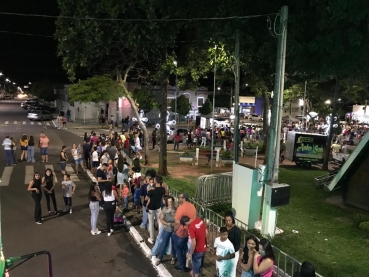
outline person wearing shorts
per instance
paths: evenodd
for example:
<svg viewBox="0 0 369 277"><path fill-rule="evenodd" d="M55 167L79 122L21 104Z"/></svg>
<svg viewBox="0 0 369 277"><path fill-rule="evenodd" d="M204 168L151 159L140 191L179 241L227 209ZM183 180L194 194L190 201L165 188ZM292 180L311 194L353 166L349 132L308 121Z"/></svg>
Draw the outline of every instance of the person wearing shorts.
<svg viewBox="0 0 369 277"><path fill-rule="evenodd" d="M44 162L48 162L48 152L49 140L47 136L43 133L41 133L40 138L39 145L40 149L41 161Z"/></svg>
<svg viewBox="0 0 369 277"><path fill-rule="evenodd" d="M197 218L191 222L188 229L189 233L189 240L191 244L189 251L186 258L191 259L192 263L192 267L191 276L194 277L198 277L203 266L206 249L207 242L206 241L207 230L205 222L201 218Z"/></svg>
<svg viewBox="0 0 369 277"><path fill-rule="evenodd" d="M72 155L75 162L75 166L76 174L80 173L79 172L79 166L80 164L83 170L83 168L82 151L81 146L77 147L76 143L75 145L74 143L71 150L71 155Z"/></svg>

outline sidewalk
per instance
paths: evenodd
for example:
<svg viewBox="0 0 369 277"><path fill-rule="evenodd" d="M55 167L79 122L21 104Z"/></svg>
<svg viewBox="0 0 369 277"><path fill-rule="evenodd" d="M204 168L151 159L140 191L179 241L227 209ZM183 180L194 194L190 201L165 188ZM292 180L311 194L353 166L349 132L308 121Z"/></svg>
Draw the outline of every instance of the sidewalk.
<svg viewBox="0 0 369 277"><path fill-rule="evenodd" d="M109 126L107 123L103 124L93 123L81 123L71 122L67 122L67 128L72 129L100 129L109 130ZM189 124L185 123L179 123L174 126L176 127L183 127L187 128ZM118 127L116 127L115 126L114 131L120 131L121 129L121 124L118 124ZM195 124L193 123L189 125L190 129L192 127L195 127ZM150 129L155 127L155 125L151 125L153 126L149 126L146 128Z"/></svg>

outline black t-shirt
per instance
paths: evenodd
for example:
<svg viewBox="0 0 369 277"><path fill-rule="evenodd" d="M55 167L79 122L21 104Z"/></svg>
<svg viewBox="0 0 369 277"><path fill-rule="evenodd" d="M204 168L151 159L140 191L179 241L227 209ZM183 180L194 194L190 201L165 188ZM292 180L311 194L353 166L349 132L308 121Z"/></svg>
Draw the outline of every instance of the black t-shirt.
<svg viewBox="0 0 369 277"><path fill-rule="evenodd" d="M99 169L98 169L96 173L96 178L98 179L100 176L102 180L107 180L107 176L105 172L103 170ZM107 182L98 182L99 185L105 186L105 183Z"/></svg>
<svg viewBox="0 0 369 277"><path fill-rule="evenodd" d="M165 194L165 190L164 187L155 187L155 189L148 191L147 195L150 199L150 204L149 202L148 209L151 210L156 210L161 208L162 202L162 198Z"/></svg>
<svg viewBox="0 0 369 277"><path fill-rule="evenodd" d="M232 243L234 247L235 252L239 251L240 247L241 239L241 232L239 228L237 226L233 226L228 232L228 238Z"/></svg>

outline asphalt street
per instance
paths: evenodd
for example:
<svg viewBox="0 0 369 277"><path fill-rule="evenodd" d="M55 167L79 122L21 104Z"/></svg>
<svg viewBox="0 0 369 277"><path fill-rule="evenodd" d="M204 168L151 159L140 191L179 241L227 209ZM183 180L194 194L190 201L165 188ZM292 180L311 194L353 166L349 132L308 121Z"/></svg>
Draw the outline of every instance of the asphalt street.
<svg viewBox="0 0 369 277"><path fill-rule="evenodd" d="M61 147L64 143L69 147L74 143L82 143L82 138L70 130L58 130L49 125L40 125L36 122L32 125L26 117L28 113L20 108L20 103L5 103L0 101L0 129L1 143L7 134L14 137L18 144L22 134L33 135L37 141L40 134L43 130L50 140L49 157L48 163L41 163L37 148L35 152L36 163L20 162L11 167L5 167L5 156L4 151L0 151L0 174L1 232L4 254L6 258L33 253L39 251L46 250L51 252L54 276L157 276L157 272L153 268L150 261L144 256L136 243L127 231L123 227L118 227L111 237L107 237L105 226L105 212L100 212L98 220L98 228L104 232L97 236L92 236L90 232L90 211L88 207L87 193L90 182L84 173L74 174L74 168L67 166L67 172L71 174L77 186L76 192L73 198L73 214L68 214L61 217L50 218L41 225L35 224L33 216L34 210L34 202L27 190L28 181L35 172L43 173L47 167L51 167L55 172L57 181L56 194L58 209L64 208L62 193L60 185L62 178L58 161ZM47 276L47 261L46 256L39 256L30 260L11 271L9 276ZM44 216L47 212L45 196L42 200L42 210ZM17 147L17 160L20 156L20 147Z"/></svg>

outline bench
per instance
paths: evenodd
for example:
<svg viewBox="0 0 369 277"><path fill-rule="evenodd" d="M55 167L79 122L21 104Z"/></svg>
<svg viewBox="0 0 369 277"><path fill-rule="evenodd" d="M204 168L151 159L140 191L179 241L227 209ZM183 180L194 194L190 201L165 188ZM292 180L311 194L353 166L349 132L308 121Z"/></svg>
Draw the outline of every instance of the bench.
<svg viewBox="0 0 369 277"><path fill-rule="evenodd" d="M208 161L208 165L211 159L216 161L216 167L220 167L221 165L220 160L221 162L220 158L219 153L220 155L220 149L214 149L213 152L213 157L211 157L211 149L204 149L196 148L196 154L194 158L195 160L194 164L198 166L198 162L199 156L203 156L207 157Z"/></svg>

